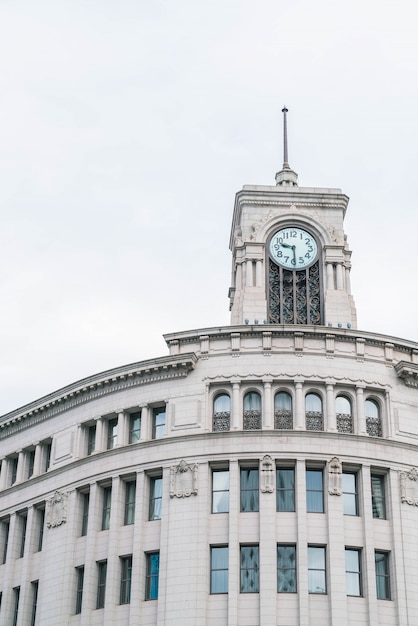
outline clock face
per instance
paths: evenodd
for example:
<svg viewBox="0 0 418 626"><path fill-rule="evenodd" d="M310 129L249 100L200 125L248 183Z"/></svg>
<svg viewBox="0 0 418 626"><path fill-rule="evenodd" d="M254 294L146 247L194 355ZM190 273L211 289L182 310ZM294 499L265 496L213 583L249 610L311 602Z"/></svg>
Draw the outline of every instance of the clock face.
<svg viewBox="0 0 418 626"><path fill-rule="evenodd" d="M281 229L274 234L270 242L270 254L273 260L278 264L288 269L300 269L305 268L313 263L317 256L318 248L315 238L308 232L298 227L287 227Z"/></svg>

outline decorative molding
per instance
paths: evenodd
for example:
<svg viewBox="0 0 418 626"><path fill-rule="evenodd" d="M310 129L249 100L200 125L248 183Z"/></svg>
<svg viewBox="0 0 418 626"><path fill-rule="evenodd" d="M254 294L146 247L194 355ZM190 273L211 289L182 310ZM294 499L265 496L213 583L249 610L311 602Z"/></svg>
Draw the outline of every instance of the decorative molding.
<svg viewBox="0 0 418 626"><path fill-rule="evenodd" d="M274 489L274 463L272 457L269 455L265 455L261 461L261 493L273 493Z"/></svg>
<svg viewBox="0 0 418 626"><path fill-rule="evenodd" d="M198 494L198 464L188 464L185 460L181 460L178 465L170 467L170 497L183 498Z"/></svg>
<svg viewBox="0 0 418 626"><path fill-rule="evenodd" d="M173 355L118 368L84 379L4 416L0 422L0 439L18 431L60 414L68 410L102 397L123 390L147 384L186 377L195 368L198 358L194 353Z"/></svg>
<svg viewBox="0 0 418 626"><path fill-rule="evenodd" d="M403 361L399 361L395 366L395 370L397 374L400 378L404 380L405 385L409 387L418 388L418 363L414 363Z"/></svg>
<svg viewBox="0 0 418 626"><path fill-rule="evenodd" d="M412 468L409 472L403 471L400 472L400 492L401 496L400 498L402 503L406 503L413 506L418 506L418 472L416 468Z"/></svg>
<svg viewBox="0 0 418 626"><path fill-rule="evenodd" d="M47 528L53 528L59 526L67 521L68 505L68 493L66 492L55 491L54 495L51 498L47 500L46 521Z"/></svg>
<svg viewBox="0 0 418 626"><path fill-rule="evenodd" d="M328 463L329 475L329 494L331 495L342 496L342 463L337 457L333 457Z"/></svg>

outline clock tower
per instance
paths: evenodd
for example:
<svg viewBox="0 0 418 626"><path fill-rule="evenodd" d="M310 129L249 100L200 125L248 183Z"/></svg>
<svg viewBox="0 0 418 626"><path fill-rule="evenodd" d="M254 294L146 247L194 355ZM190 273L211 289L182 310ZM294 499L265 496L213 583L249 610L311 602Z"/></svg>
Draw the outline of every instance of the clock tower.
<svg viewBox="0 0 418 626"><path fill-rule="evenodd" d="M288 161L287 130L287 108L282 109L284 125L284 157L283 168L277 173L275 186L255 186L245 185L236 195L230 242L230 248L233 254L232 273L232 284L230 294L231 324L264 324L319 325L356 328L356 310L350 287L351 254L344 231L343 222L349 199L340 189L298 187L298 174L290 168Z"/></svg>

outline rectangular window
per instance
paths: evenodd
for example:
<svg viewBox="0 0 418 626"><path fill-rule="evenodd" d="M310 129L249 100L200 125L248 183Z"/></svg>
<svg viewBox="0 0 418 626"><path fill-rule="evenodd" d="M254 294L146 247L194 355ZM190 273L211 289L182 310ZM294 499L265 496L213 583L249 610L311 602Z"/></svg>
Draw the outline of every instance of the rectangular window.
<svg viewBox="0 0 418 626"><path fill-rule="evenodd" d="M131 599L131 590L132 568L132 555L129 556L121 557L121 574L120 597L120 604L129 604Z"/></svg>
<svg viewBox="0 0 418 626"><path fill-rule="evenodd" d="M43 506L36 509L37 516L37 524L38 538L36 546L36 551L41 551L43 546L44 529L45 519L45 507Z"/></svg>
<svg viewBox="0 0 418 626"><path fill-rule="evenodd" d="M102 521L101 530L105 530L109 529L110 524L111 504L111 500L112 490L110 486L108 487L104 487L102 491L103 491L103 502L102 517Z"/></svg>
<svg viewBox="0 0 418 626"><path fill-rule="evenodd" d="M14 587L13 590L14 610L13 608L13 626L17 626L19 607L20 591L20 587Z"/></svg>
<svg viewBox="0 0 418 626"><path fill-rule="evenodd" d="M141 432L141 412L130 413L129 422L129 443L132 444L136 443L140 440Z"/></svg>
<svg viewBox="0 0 418 626"><path fill-rule="evenodd" d="M24 554L26 538L27 516L26 512L18 515L17 518L18 518L20 538L19 554L19 558L23 558Z"/></svg>
<svg viewBox="0 0 418 626"><path fill-rule="evenodd" d="M372 504L372 508L373 518L382 519L386 519L385 492L385 475L373 474L371 476L371 486Z"/></svg>
<svg viewBox="0 0 418 626"><path fill-rule="evenodd" d="M117 444L118 434L118 418L108 420L107 425L107 449L111 449L115 448Z"/></svg>
<svg viewBox="0 0 418 626"><path fill-rule="evenodd" d="M288 511L293 512L295 511L295 470L292 468L277 468L276 473L276 485L277 495L276 499L277 509L278 512L284 512Z"/></svg>
<svg viewBox="0 0 418 626"><path fill-rule="evenodd" d="M96 424L93 425L88 427L87 432L87 455L91 455L95 450L96 446Z"/></svg>
<svg viewBox="0 0 418 626"><path fill-rule="evenodd" d="M278 593L295 593L297 590L296 565L296 545L277 545L277 589Z"/></svg>
<svg viewBox="0 0 418 626"><path fill-rule="evenodd" d="M8 545L9 533L9 528L10 526L8 518L0 521L0 565L6 563Z"/></svg>
<svg viewBox="0 0 418 626"><path fill-rule="evenodd" d="M84 566L80 566L76 568L76 594L75 613L80 614L82 610L83 587L84 585Z"/></svg>
<svg viewBox="0 0 418 626"><path fill-rule="evenodd" d="M162 476L156 477L150 477L150 490L149 513L149 520L157 520L161 519L162 499Z"/></svg>
<svg viewBox="0 0 418 626"><path fill-rule="evenodd" d="M146 581L145 600L153 600L158 598L159 565L159 552L155 552L151 553L146 553Z"/></svg>
<svg viewBox="0 0 418 626"><path fill-rule="evenodd" d="M246 545L240 547L240 593L255 593L259 592L259 549L258 545Z"/></svg>
<svg viewBox="0 0 418 626"><path fill-rule="evenodd" d="M259 470L255 468L241 468L240 473L240 496L241 510L242 512L259 511Z"/></svg>
<svg viewBox="0 0 418 626"><path fill-rule="evenodd" d="M390 582L389 559L389 553L386 552L376 551L375 554L376 588L377 590L377 598L379 599L390 600Z"/></svg>
<svg viewBox="0 0 418 626"><path fill-rule="evenodd" d="M356 516L359 514L358 509L357 476L357 474L352 472L343 472L342 475L343 506L344 511L344 515L349 515Z"/></svg>
<svg viewBox="0 0 418 626"><path fill-rule="evenodd" d="M307 512L324 513L323 488L323 473L322 469L306 469L306 492Z"/></svg>
<svg viewBox="0 0 418 626"><path fill-rule="evenodd" d="M17 477L18 457L13 457L11 458L10 459L10 485L13 485L16 481Z"/></svg>
<svg viewBox="0 0 418 626"><path fill-rule="evenodd" d="M157 439L161 438L165 435L166 423L166 406L162 407L153 408L152 437L153 439Z"/></svg>
<svg viewBox="0 0 418 626"><path fill-rule="evenodd" d="M107 561L100 561L102 562L97 562L98 580L97 590L97 594L96 609L104 608L105 602L106 581L107 571Z"/></svg>
<svg viewBox="0 0 418 626"><path fill-rule="evenodd" d="M31 582L32 600L31 623L30 621L31 626L35 626L37 605L38 593L39 582L37 580Z"/></svg>
<svg viewBox="0 0 418 626"><path fill-rule="evenodd" d="M44 468L44 472L47 472L50 467L51 457L52 443L50 442L46 442L43 446L44 465L43 470Z"/></svg>
<svg viewBox="0 0 418 626"><path fill-rule="evenodd" d="M361 562L361 551L357 549L346 548L345 551L346 577L346 593L350 596L361 596L362 594Z"/></svg>
<svg viewBox="0 0 418 626"><path fill-rule="evenodd" d="M89 492L81 494L82 504L82 517L81 532L81 536L87 536L88 526L89 508L90 500L90 496Z"/></svg>
<svg viewBox="0 0 418 626"><path fill-rule="evenodd" d="M210 594L219 594L228 593L228 569L229 551L228 546L212 546L211 549Z"/></svg>
<svg viewBox="0 0 418 626"><path fill-rule="evenodd" d="M135 520L135 514L136 492L136 481L130 481L125 483L125 501L124 520L124 524L127 525L133 524Z"/></svg>
<svg viewBox="0 0 418 626"><path fill-rule="evenodd" d="M308 592L314 594L326 594L326 552L324 546L308 546Z"/></svg>
<svg viewBox="0 0 418 626"><path fill-rule="evenodd" d="M212 513L220 513L229 512L229 470L212 470Z"/></svg>
<svg viewBox="0 0 418 626"><path fill-rule="evenodd" d="M35 454L35 450L29 450L27 453L27 477L28 479L32 477L33 476L34 468Z"/></svg>

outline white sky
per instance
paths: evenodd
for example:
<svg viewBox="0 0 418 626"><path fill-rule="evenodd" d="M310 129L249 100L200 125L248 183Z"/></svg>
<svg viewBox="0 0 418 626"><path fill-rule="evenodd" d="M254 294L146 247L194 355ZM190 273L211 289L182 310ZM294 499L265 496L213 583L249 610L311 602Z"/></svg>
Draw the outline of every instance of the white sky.
<svg viewBox="0 0 418 626"><path fill-rule="evenodd" d="M85 376L122 364L167 354L161 333L229 324L227 291L230 284L229 232L235 193L245 184L272 184L282 161L282 105L289 107L289 161L298 174L300 186L339 187L351 198L345 226L353 256L352 286L358 312L359 328L417 340L417 309L418 185L418 43L414 0L355 0L210 0L0 0L0 413L4 413Z"/></svg>

